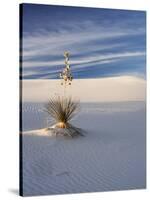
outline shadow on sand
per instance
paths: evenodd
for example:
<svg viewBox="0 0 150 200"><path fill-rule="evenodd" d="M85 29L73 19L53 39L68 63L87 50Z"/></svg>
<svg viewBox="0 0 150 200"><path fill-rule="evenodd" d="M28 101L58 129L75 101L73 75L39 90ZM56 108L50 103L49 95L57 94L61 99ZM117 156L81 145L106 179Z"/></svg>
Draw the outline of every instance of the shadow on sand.
<svg viewBox="0 0 150 200"><path fill-rule="evenodd" d="M14 194L18 196L19 194L19 190L14 188L12 188L8 189L9 192Z"/></svg>

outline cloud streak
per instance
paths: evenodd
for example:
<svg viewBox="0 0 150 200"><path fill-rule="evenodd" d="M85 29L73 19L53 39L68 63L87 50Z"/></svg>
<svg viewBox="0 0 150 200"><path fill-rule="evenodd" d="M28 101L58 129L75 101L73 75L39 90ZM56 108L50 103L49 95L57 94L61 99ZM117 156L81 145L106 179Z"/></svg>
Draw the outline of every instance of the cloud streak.
<svg viewBox="0 0 150 200"><path fill-rule="evenodd" d="M81 20L78 21L70 16L70 22L68 19L64 20L58 16L56 20L56 24L54 23L55 15L53 13L48 16L50 19L46 25L46 20L42 22L42 17L39 19L38 28L33 30L27 26L24 27L23 32L23 50L22 54L23 66L23 72L22 77L27 79L30 78L57 78L56 74L62 69L64 60L63 53L66 49L71 52L71 64L74 72L81 70L89 69L89 67L98 66L101 68L102 64L105 64L107 70L108 65L111 68L113 64L119 65L121 61L128 63L131 59L135 73L137 75L137 66L140 61L141 63L141 68L145 68L145 33L144 18L133 11L133 17L131 18L127 11L125 14L126 18L119 19L119 12L121 12L120 16L123 16L121 11L117 11L109 16L109 10L106 10L101 13L101 12L95 14L93 10L93 19L83 19L81 14ZM94 72L96 77L101 77L101 74ZM131 69L122 71L134 73ZM62 6L62 15L65 16L65 12ZM24 21L28 20L28 16L24 16ZM34 26L32 19L28 23ZM105 12L108 12L108 18L107 16ZM118 18L116 14L118 12ZM32 12L34 14L33 9Z"/></svg>

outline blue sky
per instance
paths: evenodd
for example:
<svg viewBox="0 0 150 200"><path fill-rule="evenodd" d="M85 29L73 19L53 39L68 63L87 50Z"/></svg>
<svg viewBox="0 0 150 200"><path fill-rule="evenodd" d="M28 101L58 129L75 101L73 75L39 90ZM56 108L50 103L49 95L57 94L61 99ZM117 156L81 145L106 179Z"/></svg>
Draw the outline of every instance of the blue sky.
<svg viewBox="0 0 150 200"><path fill-rule="evenodd" d="M94 8L69 7L63 6L41 5L35 4L23 4L23 36L22 69L22 79L54 79L59 77L59 74L62 70L64 66L64 51L69 51L71 55L70 60L71 67L74 78L96 78L118 76L135 76L145 78L146 76L146 13L143 11L136 11L118 10Z"/></svg>

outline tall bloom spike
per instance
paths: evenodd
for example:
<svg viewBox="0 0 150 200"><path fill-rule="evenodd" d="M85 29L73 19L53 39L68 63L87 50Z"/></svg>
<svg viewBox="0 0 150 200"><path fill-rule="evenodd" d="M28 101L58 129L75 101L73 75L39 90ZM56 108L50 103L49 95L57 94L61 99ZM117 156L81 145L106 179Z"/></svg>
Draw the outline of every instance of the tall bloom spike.
<svg viewBox="0 0 150 200"><path fill-rule="evenodd" d="M71 84L73 77L71 73L71 70L69 62L69 57L70 55L68 51L66 51L64 52L65 62L65 67L61 73L60 72L60 77L62 80L61 85L68 85L66 84L70 85L71 85Z"/></svg>

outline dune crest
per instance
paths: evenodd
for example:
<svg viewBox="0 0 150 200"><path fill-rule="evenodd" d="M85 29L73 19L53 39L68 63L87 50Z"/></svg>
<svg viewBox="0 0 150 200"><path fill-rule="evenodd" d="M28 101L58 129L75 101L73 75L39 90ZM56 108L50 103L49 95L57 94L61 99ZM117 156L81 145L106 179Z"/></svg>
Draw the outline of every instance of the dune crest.
<svg viewBox="0 0 150 200"><path fill-rule="evenodd" d="M122 76L118 77L105 78L93 79L75 79L72 85L68 87L66 92L67 94L75 97L76 98L80 98L81 103L82 102L104 102L127 101L143 101L145 100L146 92L146 82L144 79L135 77L127 76ZM44 102L48 101L49 96L57 94L61 95L65 94L64 87L60 85L60 80L50 80L46 79L44 80L24 80L22 81L23 85L23 92L22 90L23 97L23 101L26 102Z"/></svg>

